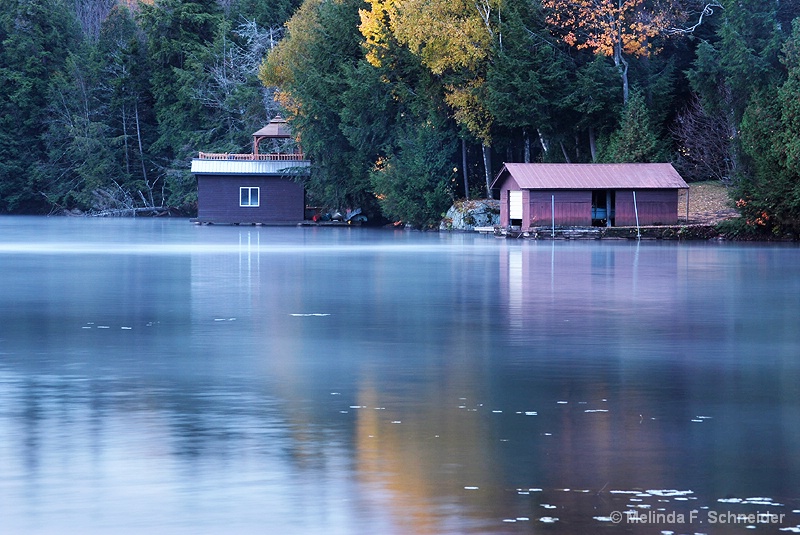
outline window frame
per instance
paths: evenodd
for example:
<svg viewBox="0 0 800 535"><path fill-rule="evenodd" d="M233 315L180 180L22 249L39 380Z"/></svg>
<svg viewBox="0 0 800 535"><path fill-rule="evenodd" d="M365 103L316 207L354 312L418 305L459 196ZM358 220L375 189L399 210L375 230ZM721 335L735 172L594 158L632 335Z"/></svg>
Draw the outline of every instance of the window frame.
<svg viewBox="0 0 800 535"><path fill-rule="evenodd" d="M239 207L260 207L260 187L248 186L244 186L239 188ZM247 190L247 203L245 203L245 198L244 194ZM253 202L253 192L255 189L255 202Z"/></svg>

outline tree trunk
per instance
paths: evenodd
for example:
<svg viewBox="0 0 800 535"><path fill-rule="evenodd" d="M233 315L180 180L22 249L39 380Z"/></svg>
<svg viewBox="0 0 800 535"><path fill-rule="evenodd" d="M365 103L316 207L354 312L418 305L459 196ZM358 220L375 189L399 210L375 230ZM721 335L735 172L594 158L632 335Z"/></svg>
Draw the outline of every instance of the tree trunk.
<svg viewBox="0 0 800 535"><path fill-rule="evenodd" d="M571 163L568 153L564 145L563 141L561 141L560 144L561 150L566 162L567 163Z"/></svg>
<svg viewBox="0 0 800 535"><path fill-rule="evenodd" d="M529 133L527 128L523 128L524 148L524 163L530 163L531 151L531 146Z"/></svg>
<svg viewBox="0 0 800 535"><path fill-rule="evenodd" d="M591 157L593 163L597 162L596 136L594 128L590 126L589 131L589 141Z"/></svg>
<svg viewBox="0 0 800 535"><path fill-rule="evenodd" d="M131 173L130 164L129 145L128 140L127 123L127 119L126 106L123 104L121 108L121 114L123 133L124 149L126 173L129 177Z"/></svg>
<svg viewBox="0 0 800 535"><path fill-rule="evenodd" d="M485 174L486 186L487 198L490 199L492 198L491 184L491 155L490 153L491 149L487 144L482 144L482 152Z"/></svg>
<svg viewBox="0 0 800 535"><path fill-rule="evenodd" d="M469 192L468 174L467 165L467 151L466 140L462 138L461 148L462 150L462 169L464 185L465 195L465 199L469 200L470 195Z"/></svg>
<svg viewBox="0 0 800 535"><path fill-rule="evenodd" d="M142 177L148 188L148 194L150 198L151 206L155 206L154 198L152 192L152 186L149 182L147 175L143 147L138 109L138 102L134 102L135 119L136 125L137 139L142 170ZM163 206L163 195L161 200Z"/></svg>
<svg viewBox="0 0 800 535"><path fill-rule="evenodd" d="M549 154L549 147L540 129L537 129L537 132L540 143L545 154Z"/></svg>
<svg viewBox="0 0 800 535"><path fill-rule="evenodd" d="M629 94L628 67L628 62L624 58L622 54L622 47L621 36L620 36L616 45L615 46L613 58L618 71L621 77L623 93L623 105L627 105Z"/></svg>

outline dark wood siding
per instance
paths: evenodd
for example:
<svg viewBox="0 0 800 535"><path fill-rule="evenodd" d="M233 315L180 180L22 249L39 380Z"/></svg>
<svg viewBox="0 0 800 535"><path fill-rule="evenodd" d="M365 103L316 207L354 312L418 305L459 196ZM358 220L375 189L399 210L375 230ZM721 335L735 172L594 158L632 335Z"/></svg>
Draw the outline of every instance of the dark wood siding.
<svg viewBox="0 0 800 535"><path fill-rule="evenodd" d="M577 190L535 190L530 192L530 227L541 226L546 227L552 225L552 213L553 195L555 204L555 225L560 226L591 226L591 191Z"/></svg>
<svg viewBox="0 0 800 535"><path fill-rule="evenodd" d="M198 175L198 220L202 222L227 223L297 223L303 220L305 209L304 191L303 186L286 178L265 176L211 175ZM259 187L259 206L240 206L240 187Z"/></svg>
<svg viewBox="0 0 800 535"><path fill-rule="evenodd" d="M636 190L636 207L638 211L639 224L643 226L649 225L670 224L676 224L678 220L678 190ZM633 201L633 190L616 191L615 226L636 226L636 214Z"/></svg>

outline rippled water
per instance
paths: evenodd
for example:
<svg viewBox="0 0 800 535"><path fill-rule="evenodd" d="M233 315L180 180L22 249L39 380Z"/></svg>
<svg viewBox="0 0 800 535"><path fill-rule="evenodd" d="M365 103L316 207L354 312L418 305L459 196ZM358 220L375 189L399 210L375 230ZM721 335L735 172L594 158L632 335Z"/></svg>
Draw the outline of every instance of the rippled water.
<svg viewBox="0 0 800 535"><path fill-rule="evenodd" d="M462 234L427 234L373 230L196 226L180 220L103 220L5 217L0 222L0 530L11 534L434 533L773 533L800 528L800 250L795 246L635 242L529 242Z"/></svg>

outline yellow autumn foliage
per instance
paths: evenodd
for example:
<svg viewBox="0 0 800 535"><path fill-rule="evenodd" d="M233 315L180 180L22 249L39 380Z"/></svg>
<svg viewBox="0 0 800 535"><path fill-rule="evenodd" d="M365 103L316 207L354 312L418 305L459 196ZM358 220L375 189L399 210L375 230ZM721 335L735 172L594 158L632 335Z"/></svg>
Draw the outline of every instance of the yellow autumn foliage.
<svg viewBox="0 0 800 535"><path fill-rule="evenodd" d="M360 10L361 20L360 31L366 40L367 58L373 65L381 65L392 38L418 56L424 65L435 74L441 74L448 70L477 70L488 55L491 38L473 2L468 0L367 0L370 9Z"/></svg>

